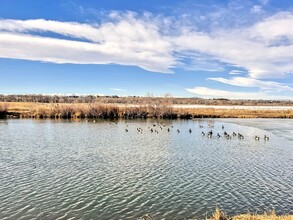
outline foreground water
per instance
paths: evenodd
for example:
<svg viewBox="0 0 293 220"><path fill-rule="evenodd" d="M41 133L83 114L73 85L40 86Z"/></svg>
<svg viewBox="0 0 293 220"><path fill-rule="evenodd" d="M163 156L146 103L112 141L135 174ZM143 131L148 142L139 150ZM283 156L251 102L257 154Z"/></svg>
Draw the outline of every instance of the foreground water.
<svg viewBox="0 0 293 220"><path fill-rule="evenodd" d="M149 213L157 219L205 218L205 213L212 213L217 205L230 214L235 214L249 211L260 212L273 208L280 214L293 212L293 150L292 141L287 138L276 133L253 127L253 121L230 120L162 121L166 127L153 126L154 121L134 121L126 123L122 121L115 123L107 121L88 122L84 121L26 120L12 120L0 121L0 219L136 219L144 214ZM234 136L230 141L223 137L223 131L242 133L244 137L243 141ZM290 119L279 121L271 121L276 128L278 123L284 128L283 133L290 131ZM220 132L221 138L214 136L210 139L201 135L202 131L206 132L212 129L214 133ZM158 134L149 132L148 127L158 130ZM254 119L254 124L263 125L263 121ZM270 141L264 141L263 137L266 133L270 137ZM254 135L260 135L260 142L254 139ZM142 133L137 132L138 127L143 129ZM167 131L168 126L172 131ZM192 133L188 131L191 127Z"/></svg>

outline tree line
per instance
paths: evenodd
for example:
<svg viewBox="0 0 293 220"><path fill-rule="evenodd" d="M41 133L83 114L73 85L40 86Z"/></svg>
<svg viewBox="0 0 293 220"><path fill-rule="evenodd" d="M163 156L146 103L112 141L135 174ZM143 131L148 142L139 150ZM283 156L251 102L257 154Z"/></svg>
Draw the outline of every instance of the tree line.
<svg viewBox="0 0 293 220"><path fill-rule="evenodd" d="M172 105L222 105L245 105L249 106L260 105L282 105L284 106L293 105L293 101L287 100L233 100L221 98L219 99L214 99L190 98L180 98L169 96L164 97L136 96L118 97L120 96L109 96L87 95L40 95L33 94L29 95L0 95L0 102L21 102L44 103L93 103L116 104L127 104L142 105L150 103L159 102L167 102Z"/></svg>

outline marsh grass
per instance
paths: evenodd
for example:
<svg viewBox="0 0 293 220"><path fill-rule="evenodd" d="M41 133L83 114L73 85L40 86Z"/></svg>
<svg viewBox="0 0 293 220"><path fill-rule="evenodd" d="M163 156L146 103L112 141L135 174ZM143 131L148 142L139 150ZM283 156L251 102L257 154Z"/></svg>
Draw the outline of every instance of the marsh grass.
<svg viewBox="0 0 293 220"><path fill-rule="evenodd" d="M217 207L214 213L213 212L212 218L207 218L207 220L293 220L293 215L279 215L281 216L276 215L275 211L273 210L268 212L264 212L264 214L258 214L252 213L242 214L231 217L230 217L218 208Z"/></svg>
<svg viewBox="0 0 293 220"><path fill-rule="evenodd" d="M34 103L20 102L0 103L0 112L2 112L2 117L13 115L13 116L27 118L62 118L66 119L83 118L125 118L129 119L136 118L156 118L173 119L180 118L184 119L197 118L293 118L293 110L279 110L257 109L241 109L205 108L174 108L171 102L155 101L152 103L147 102L140 105L126 105L116 104L94 103L59 103L55 104L51 103Z"/></svg>

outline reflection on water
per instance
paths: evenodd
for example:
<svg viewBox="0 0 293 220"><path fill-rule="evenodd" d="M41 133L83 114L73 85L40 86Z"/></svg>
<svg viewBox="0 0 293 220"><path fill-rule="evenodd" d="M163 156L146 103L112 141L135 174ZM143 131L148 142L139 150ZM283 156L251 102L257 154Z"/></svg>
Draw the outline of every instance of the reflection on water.
<svg viewBox="0 0 293 220"><path fill-rule="evenodd" d="M193 217L204 218L206 212L211 213L217 205L226 210L228 214L235 214L249 210L255 212L274 208L279 213L287 213L293 210L293 167L292 142L267 131L223 121L200 120L196 121L164 121L164 125L153 126L154 121L133 121L129 123L122 121L115 123L106 121L90 122L83 121L23 120L0 121L0 219L135 219L148 212L158 219L181 219ZM223 131L243 133L244 141L232 136L231 141L223 137ZM253 137L258 134L262 138L266 134L270 136L270 141L255 141ZM201 135L202 130L206 133L212 129L215 133L211 139ZM159 134L149 132L149 126ZM137 131L138 126L143 129L142 133ZM221 138L215 136L219 131ZM168 126L171 130L167 131Z"/></svg>

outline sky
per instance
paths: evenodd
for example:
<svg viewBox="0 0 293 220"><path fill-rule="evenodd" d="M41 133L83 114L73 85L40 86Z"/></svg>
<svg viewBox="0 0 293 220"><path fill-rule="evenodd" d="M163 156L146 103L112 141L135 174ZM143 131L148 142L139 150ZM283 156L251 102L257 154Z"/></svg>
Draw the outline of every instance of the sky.
<svg viewBox="0 0 293 220"><path fill-rule="evenodd" d="M293 100L293 2L289 0L152 0L145 1L129 0L13 0L1 0L0 5L0 94L87 94L129 96L143 96L147 95L162 96L169 94L175 97L195 97L208 98Z"/></svg>

